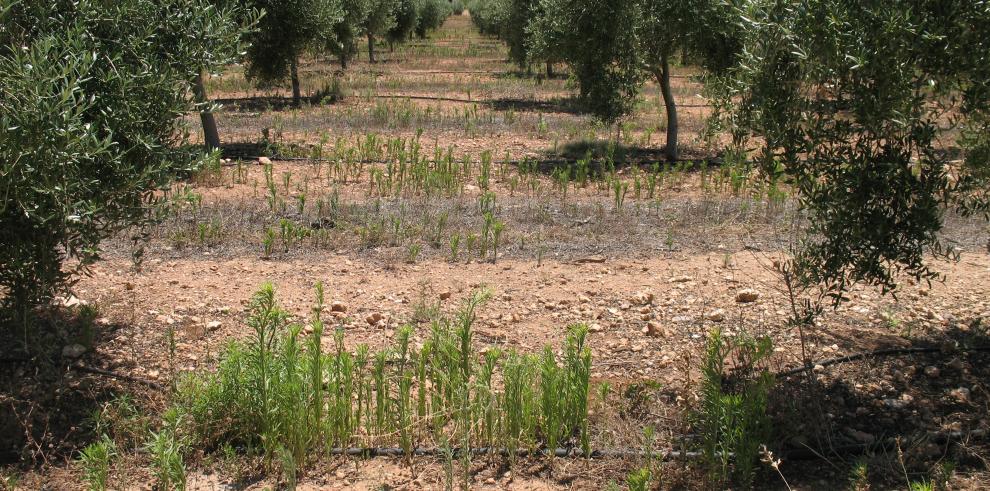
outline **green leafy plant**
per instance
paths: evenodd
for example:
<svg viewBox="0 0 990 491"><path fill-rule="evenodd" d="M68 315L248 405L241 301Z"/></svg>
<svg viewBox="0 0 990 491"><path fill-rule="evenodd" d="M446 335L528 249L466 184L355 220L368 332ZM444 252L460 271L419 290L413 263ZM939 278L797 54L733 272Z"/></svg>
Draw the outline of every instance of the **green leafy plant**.
<svg viewBox="0 0 990 491"><path fill-rule="evenodd" d="M187 441L206 449L244 448L263 456L268 466L277 465L290 485L307 466L312 452L333 447L398 445L409 459L415 447L430 444L443 447L457 441L460 478L469 484L472 447L510 448L510 462L515 462L517 449L578 445L587 455L590 451L590 432L588 418L591 354L585 343L587 326L572 325L559 357L548 347L541 358L490 347L480 358L473 343L477 310L492 294L485 289L473 293L454 316L430 315L430 330L420 349L413 344L414 326L400 326L392 345L375 352L360 344L353 353L345 349L343 330L334 332L334 348L329 354L322 351L324 294L319 284L308 335L278 305L272 285L264 285L251 299L248 322L253 334L248 340L231 342L222 352L217 373L194 373L178 378L175 404L166 415L166 422L149 444L161 482L176 483ZM450 448L447 463L452 480L455 452Z"/></svg>
<svg viewBox="0 0 990 491"><path fill-rule="evenodd" d="M459 249L461 238L461 234L456 234L451 236L449 241L450 251L450 259L452 262L456 262L458 258Z"/></svg>
<svg viewBox="0 0 990 491"><path fill-rule="evenodd" d="M102 434L98 441L91 443L80 452L79 462L82 467L84 480L91 491L102 491L107 489L108 482L112 460L116 455L116 447L114 443L106 434Z"/></svg>
<svg viewBox="0 0 990 491"><path fill-rule="evenodd" d="M151 432L150 440L146 446L152 460L152 472L159 486L163 489L175 489L181 491L185 490L187 479L187 471L184 459L184 455L187 449L186 443L182 438L178 428L181 423L181 415L173 409L166 412L164 426L157 432Z"/></svg>
<svg viewBox="0 0 990 491"><path fill-rule="evenodd" d="M720 328L715 327L709 334L702 369L701 396L701 407L696 417L702 436L702 448L712 479L717 483L723 483L730 477L741 486L748 487L752 483L761 447L770 438L770 424L766 405L774 380L765 363L772 352L772 344L768 338L753 339L745 336L729 339L724 337ZM732 383L733 390L729 391L725 374L726 364L730 357L736 362Z"/></svg>

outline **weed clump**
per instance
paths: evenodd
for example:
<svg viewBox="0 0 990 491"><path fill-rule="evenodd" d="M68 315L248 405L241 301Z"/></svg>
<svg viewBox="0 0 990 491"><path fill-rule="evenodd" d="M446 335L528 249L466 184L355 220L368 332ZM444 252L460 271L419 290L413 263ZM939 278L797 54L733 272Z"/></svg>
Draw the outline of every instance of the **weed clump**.
<svg viewBox="0 0 990 491"><path fill-rule="evenodd" d="M773 350L772 343L768 337L754 338L746 336L730 339L723 337L720 327L710 332L702 368L701 397L702 403L697 418L703 441L703 453L712 479L717 483L724 483L730 478L743 487L749 487L753 481L761 446L767 443L770 436L770 422L767 410L769 393L774 381L766 363ZM735 361L733 379L729 380L725 375L726 365L729 360Z"/></svg>
<svg viewBox="0 0 990 491"><path fill-rule="evenodd" d="M541 356L521 354L513 350L490 349L480 357L473 344L476 309L491 296L484 289L471 296L453 317L435 315L419 349L413 341L414 326L398 328L394 344L375 353L362 344L352 352L345 348L343 330L334 331L332 349L324 351L321 342L325 328L319 312L324 301L322 286L317 286L317 303L306 331L278 306L274 287L265 284L252 298L247 324L253 329L250 339L230 343L223 351L217 372L188 374L177 381L177 393L168 426L154 436L151 446L161 482L175 483L183 473L182 450L189 443L205 449L235 448L262 457L267 466L278 466L288 483L305 470L311 456L356 447L365 449L398 446L409 459L416 447L447 447L452 458L457 457L465 478L469 478L470 457L479 452L504 454L513 462L519 450L540 448L579 447L589 454L588 405L591 353L585 345L587 326L572 326L559 359L548 346Z"/></svg>

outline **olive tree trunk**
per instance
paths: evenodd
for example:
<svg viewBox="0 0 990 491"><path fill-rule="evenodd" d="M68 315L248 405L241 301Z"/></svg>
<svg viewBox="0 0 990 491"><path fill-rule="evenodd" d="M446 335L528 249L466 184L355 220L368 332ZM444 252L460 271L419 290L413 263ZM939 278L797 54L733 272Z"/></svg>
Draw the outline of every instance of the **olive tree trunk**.
<svg viewBox="0 0 990 491"><path fill-rule="evenodd" d="M548 79L552 79L554 75L553 67L553 63L551 61L547 61L546 64L546 76Z"/></svg>
<svg viewBox="0 0 990 491"><path fill-rule="evenodd" d="M664 102L667 121L666 130L666 143L664 151L665 156L670 162L678 159L678 121L676 104L674 100L670 84L670 68L667 54L661 57L661 66L656 75Z"/></svg>
<svg viewBox="0 0 990 491"><path fill-rule="evenodd" d="M369 63L375 63L374 52L374 36L369 33L367 37L368 43Z"/></svg>
<svg viewBox="0 0 990 491"><path fill-rule="evenodd" d="M204 80L204 73L202 70L195 77L193 90L195 102L201 105L200 116L203 128L205 145L208 150L213 150L220 147L220 140L216 121L215 117L210 108Z"/></svg>
<svg viewBox="0 0 990 491"><path fill-rule="evenodd" d="M290 71L292 87L292 91L293 105L297 107L301 105L301 96L300 81L298 71L298 61L295 57L291 60L290 67Z"/></svg>

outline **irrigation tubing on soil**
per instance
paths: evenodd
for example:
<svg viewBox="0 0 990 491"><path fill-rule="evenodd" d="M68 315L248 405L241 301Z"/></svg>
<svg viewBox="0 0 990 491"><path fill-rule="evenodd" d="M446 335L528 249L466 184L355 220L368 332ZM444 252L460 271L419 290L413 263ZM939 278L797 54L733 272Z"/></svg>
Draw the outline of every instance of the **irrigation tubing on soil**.
<svg viewBox="0 0 990 491"><path fill-rule="evenodd" d="M925 441L943 444L971 439L981 439L986 437L986 430L974 430L972 431L928 432L914 438L905 438L891 437L873 443L844 445L820 450L816 450L809 447L788 449L781 452L782 457L789 460L812 460L821 458L823 454L836 455L856 455L871 451L894 448L896 445L911 441ZM536 457L552 455L556 458L579 458L602 459L642 458L649 457L663 461L691 460L704 458L704 453L699 451L667 450L648 451L634 448L596 449L586 454L581 448L557 448L552 450L544 448L535 449L519 449L514 452L517 457ZM400 447L337 447L330 450L330 454L369 458L375 457L430 456L450 456L455 458L461 455L462 448L422 447L414 447L408 451ZM503 447L473 447L467 450L474 456L509 456L513 451ZM735 456L729 453L730 459Z"/></svg>
<svg viewBox="0 0 990 491"><path fill-rule="evenodd" d="M493 164L504 165L519 165L525 163L534 163L540 165L559 165L576 163L579 159L514 159L510 160L500 160L492 161ZM265 157L274 161L291 163L300 162L304 163L319 162L332 162L343 161L339 158L332 158L294 157L274 155ZM716 165L721 165L725 162L719 158L703 158L701 159L689 159L661 160L666 163L686 163ZM361 159L353 162L364 164L386 164L394 161L383 159ZM262 156L232 156L228 158L241 160L241 166L245 162L258 160ZM627 163L647 163L656 161L647 159L643 160L631 159ZM220 164L225 167L238 166L237 161ZM744 161L748 165L756 164L756 161ZM480 160L471 160L471 164L480 163ZM600 162L606 159L597 159L592 162ZM464 160L457 159L456 163L462 163Z"/></svg>
<svg viewBox="0 0 990 491"><path fill-rule="evenodd" d="M499 104L502 101L483 99L468 99L436 96L393 94L375 94L370 96L371 98L386 99L399 99L420 100L478 104L489 105ZM711 104L677 104L678 108L699 108L714 107ZM531 100L518 100L509 102L529 103L541 104L549 101ZM358 96L362 98L368 96Z"/></svg>
<svg viewBox="0 0 990 491"><path fill-rule="evenodd" d="M622 449L592 450L588 455L579 448L558 448L553 450L542 448L536 449L519 449L514 452L517 457L543 456L552 455L557 458L588 458L595 459L641 457L649 455L661 460L672 460L701 458L701 452L676 450L648 452L640 449ZM403 456L407 455L407 451L400 447L337 447L330 450L330 454L363 457L372 457ZM456 457L461 455L462 449L458 447L447 449L440 447L414 447L408 453L413 456L443 456L449 454ZM485 456L489 455L508 456L512 453L510 449L498 447L473 447L468 450L473 456Z"/></svg>
<svg viewBox="0 0 990 491"><path fill-rule="evenodd" d="M156 382L132 376L98 368L79 364L71 365L70 368L79 372L100 375L121 380L129 381L147 386L151 388L161 390L165 388L163 385Z"/></svg>

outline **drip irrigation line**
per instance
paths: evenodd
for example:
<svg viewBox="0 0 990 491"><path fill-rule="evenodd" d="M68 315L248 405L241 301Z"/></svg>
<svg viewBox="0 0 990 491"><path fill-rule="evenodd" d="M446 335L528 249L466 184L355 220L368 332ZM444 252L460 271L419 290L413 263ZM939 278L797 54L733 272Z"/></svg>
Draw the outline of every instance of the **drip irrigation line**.
<svg viewBox="0 0 990 491"><path fill-rule="evenodd" d="M837 364L860 360L870 358L875 358L925 353L932 353L941 352L942 348L928 347L916 347L914 348L891 348L853 354L819 361L805 366L783 371L776 374L777 377L787 377L813 370L818 366L825 367ZM973 348L961 348L952 350L956 352L990 352L990 347L977 347Z"/></svg>
<svg viewBox="0 0 990 491"><path fill-rule="evenodd" d="M818 451L809 447L784 450L780 453L783 458L789 460L813 460L821 458L822 454L839 455L859 455L864 453L894 448L897 444L925 441L943 444L972 439L981 439L987 436L986 430L974 430L972 431L930 432L915 438L904 438L890 437L874 443L842 445ZM594 449L588 455L580 448L533 449L521 448L514 451L515 457L544 457L552 455L556 458L579 458L604 459L644 458L649 456L659 461L692 460L704 458L704 452L668 449L648 452L638 448ZM407 455L407 451L400 447L336 447L329 450L330 454L358 457L401 457ZM408 455L420 457L427 456L450 456L457 459L464 451L459 447L447 449L438 447L415 447L409 450ZM503 447L472 447L467 450L473 456L485 456L494 455L506 457L513 453L510 449ZM733 458L735 454L729 453L728 457Z"/></svg>
<svg viewBox="0 0 990 491"><path fill-rule="evenodd" d="M472 103L488 105L509 104L547 104L551 101L531 100L505 100L507 101L479 99L477 100L447 97L415 95L387 94L375 94L370 98L395 99L403 99L437 101L464 103ZM714 107L710 104L689 104L680 103L676 104L678 108L701 108ZM368 95L356 95L357 98L368 98Z"/></svg>
<svg viewBox="0 0 990 491"><path fill-rule="evenodd" d="M157 390L163 390L165 387L159 383L148 380L135 377L128 375L102 369L83 365L71 365L70 368L76 371L86 373L105 376L141 384Z"/></svg>
<svg viewBox="0 0 990 491"><path fill-rule="evenodd" d="M573 164L582 159L517 159L492 161L493 164L506 165L534 164L543 165L552 165ZM319 162L324 163L341 161L341 158L324 158L294 157L274 155L272 156L265 156L273 161L290 163L305 162ZM721 165L725 162L719 158L703 158L701 159L651 160L646 160L632 163L648 163L659 162L676 164L683 163ZM364 164L381 164L394 163L394 160L376 159L363 159L350 162ZM242 165L249 161L257 161L262 156L240 156L231 158L240 160ZM237 166L237 162L222 163L223 168ZM455 159L453 163L458 164L464 163L463 159ZM473 164L482 162L473 158L470 162ZM751 165L756 163L754 160L744 162ZM593 159L595 163L603 161L606 159ZM615 163L626 163L620 160Z"/></svg>
<svg viewBox="0 0 990 491"><path fill-rule="evenodd" d="M579 448L559 448L552 450L544 448L536 449L518 449L514 452L516 457L548 456L552 455L557 458L588 458L595 459L645 457L651 455L658 460L666 461L684 459L693 459L702 457L702 452L673 450L648 452L641 449L633 449L629 448L621 449L593 450L587 455ZM361 457L399 457L407 455L406 450L400 447L337 447L330 450L331 455L343 455ZM438 447L415 447L408 452L413 456L443 456L449 454L455 458L463 454L460 447L446 449ZM485 456L489 455L508 456L513 453L508 449L503 447L474 447L467 449L472 456Z"/></svg>
<svg viewBox="0 0 990 491"><path fill-rule="evenodd" d="M529 105L553 105L554 101L519 99L470 99L451 97L420 95L390 94L377 94L369 95L357 94L352 97L358 99L402 99L445 102L487 105L491 106L506 105L510 106L515 104L520 106ZM273 102L270 100L266 101L265 98L244 97L240 98L225 98L215 99L214 103L234 105L261 102ZM710 104L699 104L677 103L677 108L703 108L714 107ZM572 111L546 111L550 112L574 112Z"/></svg>

